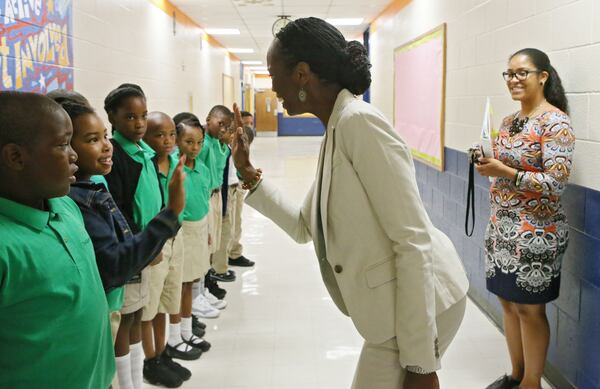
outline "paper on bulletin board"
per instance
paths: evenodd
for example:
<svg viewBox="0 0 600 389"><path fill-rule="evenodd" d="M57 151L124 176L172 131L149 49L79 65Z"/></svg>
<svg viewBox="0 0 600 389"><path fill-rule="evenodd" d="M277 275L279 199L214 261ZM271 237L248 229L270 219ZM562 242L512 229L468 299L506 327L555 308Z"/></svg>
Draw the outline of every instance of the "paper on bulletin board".
<svg viewBox="0 0 600 389"><path fill-rule="evenodd" d="M394 126L410 148L414 157L438 169L443 171L445 78L445 23L439 27L397 48L394 54L394 68L395 72L394 87Z"/></svg>

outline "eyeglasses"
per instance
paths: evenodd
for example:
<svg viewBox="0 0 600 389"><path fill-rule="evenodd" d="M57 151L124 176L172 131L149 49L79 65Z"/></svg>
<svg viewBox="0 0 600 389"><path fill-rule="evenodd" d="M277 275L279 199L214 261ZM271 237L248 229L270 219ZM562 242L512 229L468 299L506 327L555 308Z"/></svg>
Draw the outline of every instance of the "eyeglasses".
<svg viewBox="0 0 600 389"><path fill-rule="evenodd" d="M523 81L527 79L529 74L534 73L539 73L542 71L536 70L520 70L516 72L508 71L503 72L502 75L506 82L512 80L514 76L519 81Z"/></svg>

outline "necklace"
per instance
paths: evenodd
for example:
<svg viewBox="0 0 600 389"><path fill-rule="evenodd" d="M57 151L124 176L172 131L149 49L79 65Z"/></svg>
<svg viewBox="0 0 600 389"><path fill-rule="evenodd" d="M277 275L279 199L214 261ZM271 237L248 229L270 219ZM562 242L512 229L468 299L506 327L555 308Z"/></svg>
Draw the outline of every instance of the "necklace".
<svg viewBox="0 0 600 389"><path fill-rule="evenodd" d="M546 102L545 98L531 113L530 115L523 118L519 118L520 112L515 116L511 124L509 131L509 135L512 136L522 132L529 120L529 116L534 117L537 112L542 105Z"/></svg>

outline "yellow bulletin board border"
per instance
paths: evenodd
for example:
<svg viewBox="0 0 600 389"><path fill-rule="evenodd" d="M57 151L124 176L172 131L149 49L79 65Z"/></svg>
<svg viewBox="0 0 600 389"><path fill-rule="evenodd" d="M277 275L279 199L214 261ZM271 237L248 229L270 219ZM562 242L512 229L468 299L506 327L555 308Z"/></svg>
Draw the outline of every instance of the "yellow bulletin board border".
<svg viewBox="0 0 600 389"><path fill-rule="evenodd" d="M445 150L445 111L446 81L447 33L447 24L443 23L435 28L398 47L394 51L394 122L396 115L396 71L395 58L397 53L408 51L413 49L434 39L442 39L442 73L440 121L440 158L436 157L415 149L411 148L411 151L414 158L440 171L444 171Z"/></svg>

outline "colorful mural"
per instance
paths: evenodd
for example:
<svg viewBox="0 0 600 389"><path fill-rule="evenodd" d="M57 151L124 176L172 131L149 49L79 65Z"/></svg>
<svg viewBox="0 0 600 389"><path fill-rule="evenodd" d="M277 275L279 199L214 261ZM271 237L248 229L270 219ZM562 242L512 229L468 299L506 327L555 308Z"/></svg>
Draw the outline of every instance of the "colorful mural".
<svg viewBox="0 0 600 389"><path fill-rule="evenodd" d="M54 89L61 88L72 90L73 86L72 7L72 0L0 0L0 90L17 90L44 93Z"/></svg>

